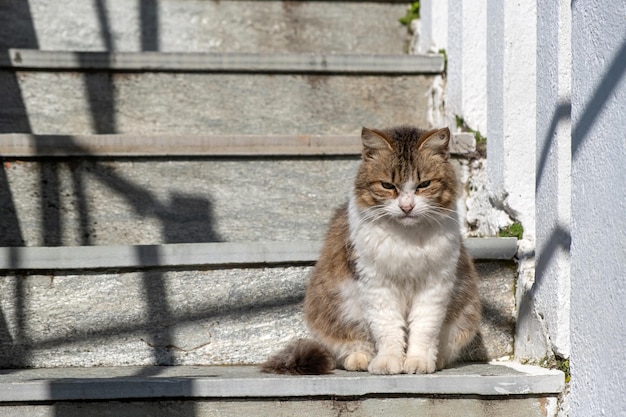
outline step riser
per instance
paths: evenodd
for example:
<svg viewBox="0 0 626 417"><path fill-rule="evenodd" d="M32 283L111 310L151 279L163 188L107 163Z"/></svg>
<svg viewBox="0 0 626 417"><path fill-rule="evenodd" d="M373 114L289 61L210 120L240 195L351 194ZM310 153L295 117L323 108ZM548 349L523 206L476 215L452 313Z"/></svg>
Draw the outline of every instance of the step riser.
<svg viewBox="0 0 626 417"><path fill-rule="evenodd" d="M89 50L146 51L151 50L189 52L313 52L404 53L407 41L407 29L397 21L406 13L407 2L371 2L315 1L311 2L291 1L193 1L171 0L144 1L140 4L123 0L111 0L104 2L83 2L40 0L31 5L30 10L19 2L6 2L0 14L0 47L32 47L47 50ZM99 10L98 3L104 5Z"/></svg>
<svg viewBox="0 0 626 417"><path fill-rule="evenodd" d="M349 199L359 158L355 155L335 158L210 158L165 160L161 159L88 160L16 161L4 162L5 178L0 177L0 199L5 202L0 209L0 246L59 246L178 243L221 241L267 241L320 240L324 238L327 224L336 208ZM468 163L460 157L453 161L459 165Z"/></svg>
<svg viewBox="0 0 626 417"><path fill-rule="evenodd" d="M0 367L37 367L202 364L224 364L259 363L292 339L306 335L301 310L301 304L311 266L293 267L243 268L200 270L151 269L146 271L76 272L60 272L23 276L7 275L0 277L1 306L4 320L0 342ZM485 315L481 329L488 355L494 358L512 354L515 266L511 262L478 262Z"/></svg>
<svg viewBox="0 0 626 417"><path fill-rule="evenodd" d="M30 126L32 133L51 134L127 133L160 134L352 134L360 132L361 126L385 126L408 123L427 126L427 92L431 84L432 76L270 75L184 73L89 73L67 72L55 73L18 71L17 76L19 90L14 84L14 73L0 70L0 94L6 103L0 114L0 132L24 132L24 126Z"/></svg>
<svg viewBox="0 0 626 417"><path fill-rule="evenodd" d="M355 401L339 399L305 400L275 400L205 401L198 400L180 401L87 402L75 403L71 402L41 405L19 406L0 406L0 414L9 417L97 417L113 415L118 417L147 416L187 416L200 417L253 416L265 417L288 416L333 417L347 413L354 417L401 416L421 417L440 416L485 417L553 417L545 411L557 408L557 397L531 397L502 400L477 399L387 398L368 398Z"/></svg>
<svg viewBox="0 0 626 417"><path fill-rule="evenodd" d="M6 169L8 184L13 196L2 200L13 201L15 211L4 213L3 234L0 238L0 246L26 246L144 244L225 241L321 240L334 209L347 200L358 161L358 156L334 160L312 159L237 160L227 159L156 161L76 161L64 163L15 162ZM9 219L19 219L22 241L16 228ZM11 209L5 204L2 209Z"/></svg>

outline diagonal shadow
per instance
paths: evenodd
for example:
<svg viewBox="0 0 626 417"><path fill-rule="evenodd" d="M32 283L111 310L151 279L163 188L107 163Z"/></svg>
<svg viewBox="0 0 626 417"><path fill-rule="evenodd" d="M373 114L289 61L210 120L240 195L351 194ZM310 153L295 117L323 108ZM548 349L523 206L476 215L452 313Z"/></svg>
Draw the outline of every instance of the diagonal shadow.
<svg viewBox="0 0 626 417"><path fill-rule="evenodd" d="M229 317L240 317L241 315L253 313L260 314L266 311L283 310L287 307L300 304L304 297L304 286L301 292L294 294L276 294L269 299L260 300L256 299L246 303L214 304L208 304L196 308L194 312L179 313L171 312L167 315L159 313L151 320L140 322L117 323L109 326L103 326L97 329L89 329L73 331L71 335L52 338L33 344L34 349L48 349L65 345L69 342L81 342L96 339L105 339L110 336L117 336L139 332L145 332L150 335L151 340L155 340L158 344L158 348L162 354L161 359L167 358L169 353L164 352L172 346L163 343L169 341L163 336L168 332L162 329L173 323L180 324L193 323L199 321L210 319L218 320ZM152 311L165 311L162 307L167 301L158 297L160 293L158 288L154 293ZM5 352L0 357L5 363L13 359ZM161 360L161 365L173 365L174 363ZM144 279L148 281L151 277L146 275Z"/></svg>
<svg viewBox="0 0 626 417"><path fill-rule="evenodd" d="M615 87L619 84L626 73L626 37L623 38L621 46L615 55L605 74L602 76L600 84L597 86L591 99L585 106L583 111L572 131L572 158L575 158L580 148L589 138L588 133L593 126L604 109L605 104L610 98Z"/></svg>
<svg viewBox="0 0 626 417"><path fill-rule="evenodd" d="M80 201L78 205L81 233L84 238L83 243L89 243L89 208L84 190L84 175L88 174L120 196L124 198L134 211L143 216L154 216L162 223L164 240L168 243L174 243L210 241L220 241L219 235L213 230L210 200L204 198L190 197L180 194L174 194L170 204L164 204L148 190L124 178L95 159L87 160L71 160L67 162L70 167L75 191ZM148 336L148 343L153 349L153 365L174 365L175 361L170 349L172 345L172 337L168 329L164 331L160 323L175 320L166 301L167 297L164 272L160 270L152 270L143 272L143 283L147 312L145 322L137 327L145 331ZM47 175L43 180L47 183L41 190L46 192L46 200L42 200L41 204L58 207L59 187L54 185L50 179L59 177L56 169L46 168ZM147 262L156 260L160 257L157 246L138 247L138 258ZM82 153L87 151L74 142L71 136L64 137L64 145ZM36 149L44 150L45 145L46 137L35 137ZM146 376L158 371L158 368L148 368L140 374ZM48 222L45 229L49 231L53 222ZM95 337L93 333L86 333L85 337ZM54 164L65 163L55 161L43 164ZM121 325L116 331L124 331ZM113 328L103 332L114 332ZM71 340L77 339L72 335Z"/></svg>
<svg viewBox="0 0 626 417"><path fill-rule="evenodd" d="M585 142L592 139L589 135L590 130L594 126L605 107L606 102L610 100L613 91L623 78L626 73L626 38L624 38L621 45L615 54L606 71L602 76L599 83L595 89L591 98L584 106L576 124L572 129L571 140L571 152L570 157L574 159ZM544 245L538 249L535 274L535 283L521 299L519 309L519 317L531 317L533 300L544 284L544 280L549 279L546 272L556 253L560 251L570 252L571 238L570 232L562 227L557 226L550 234ZM544 179L546 167L551 149L554 143L554 134L560 121L572 118L572 107L570 102L558 104L554 112L550 126L546 135L543 139L543 148L537 166L536 182L538 190Z"/></svg>
<svg viewBox="0 0 626 417"><path fill-rule="evenodd" d="M544 176L544 172L546 168L549 155L553 145L557 128L560 123L571 119L571 102L567 101L559 104L554 111L548 131L543 139L543 144L541 154L537 165L536 178L536 190L540 189Z"/></svg>

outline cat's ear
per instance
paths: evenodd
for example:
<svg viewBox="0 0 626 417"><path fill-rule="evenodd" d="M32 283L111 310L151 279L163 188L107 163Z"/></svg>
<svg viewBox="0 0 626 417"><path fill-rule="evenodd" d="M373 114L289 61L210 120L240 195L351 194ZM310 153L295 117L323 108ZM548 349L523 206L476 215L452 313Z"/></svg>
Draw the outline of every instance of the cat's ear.
<svg viewBox="0 0 626 417"><path fill-rule="evenodd" d="M363 155L364 159L369 159L373 157L377 152L381 151L385 151L393 150L390 138L383 132L379 130L374 129L370 129L363 127L361 136L363 145Z"/></svg>
<svg viewBox="0 0 626 417"><path fill-rule="evenodd" d="M426 132L419 137L418 144L418 150L427 149L431 151L442 155L447 158L449 154L450 130L446 127L441 129L436 129Z"/></svg>

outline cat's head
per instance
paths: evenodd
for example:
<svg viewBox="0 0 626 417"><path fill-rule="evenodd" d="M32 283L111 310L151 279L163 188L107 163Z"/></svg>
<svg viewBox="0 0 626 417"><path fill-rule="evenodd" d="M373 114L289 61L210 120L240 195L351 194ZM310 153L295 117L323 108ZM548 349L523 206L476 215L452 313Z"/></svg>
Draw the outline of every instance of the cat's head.
<svg viewBox="0 0 626 417"><path fill-rule="evenodd" d="M405 126L383 130L362 128L362 160L356 177L354 195L357 206L371 219L390 218L405 226L415 225L425 221L437 222L443 217L455 216L455 209L458 185L456 173L449 161L449 150L450 132L447 128L428 131Z"/></svg>

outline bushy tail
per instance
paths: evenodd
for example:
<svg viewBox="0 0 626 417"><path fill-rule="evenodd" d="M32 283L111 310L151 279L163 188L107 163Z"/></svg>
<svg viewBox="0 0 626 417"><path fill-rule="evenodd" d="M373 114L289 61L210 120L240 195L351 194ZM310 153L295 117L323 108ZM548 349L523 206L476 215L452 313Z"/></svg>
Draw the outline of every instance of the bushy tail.
<svg viewBox="0 0 626 417"><path fill-rule="evenodd" d="M321 375L331 373L335 368L335 360L329 351L319 343L310 339L300 339L291 343L282 350L270 357L266 362L261 365L261 371L267 373L283 374L302 375Z"/></svg>

